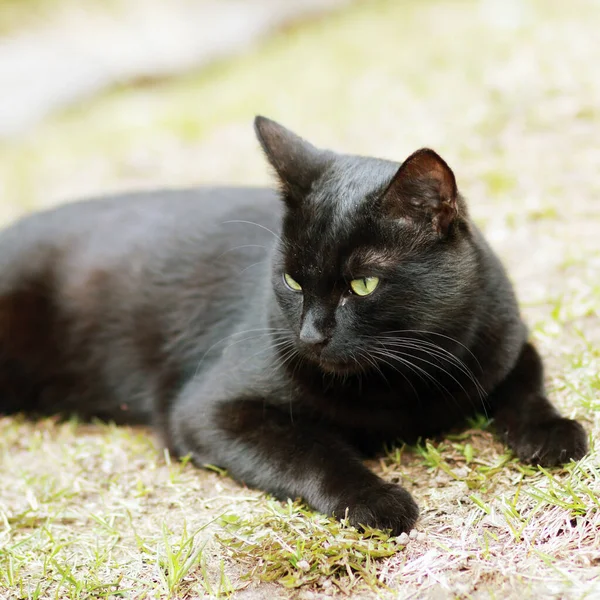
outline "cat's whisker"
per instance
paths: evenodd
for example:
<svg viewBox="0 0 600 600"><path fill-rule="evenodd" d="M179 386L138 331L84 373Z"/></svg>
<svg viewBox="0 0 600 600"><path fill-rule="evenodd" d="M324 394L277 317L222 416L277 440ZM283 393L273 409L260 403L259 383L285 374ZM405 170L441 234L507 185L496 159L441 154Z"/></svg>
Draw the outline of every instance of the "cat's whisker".
<svg viewBox="0 0 600 600"><path fill-rule="evenodd" d="M379 357L380 362L384 356L386 358L385 363L396 371L404 376L411 385L412 389L416 392L416 391L410 380L393 362L398 362L409 369L422 381L426 384L431 383L436 386L438 390L442 391L446 389L429 373L423 368L415 364L408 359L400 356L398 354L387 351L377 350L372 350L372 353Z"/></svg>
<svg viewBox="0 0 600 600"><path fill-rule="evenodd" d="M376 363L378 362L366 352L361 350L360 356L372 366L380 375L384 380L388 386L391 391L392 387L380 366ZM366 369L363 368L363 372L366 372Z"/></svg>
<svg viewBox="0 0 600 600"><path fill-rule="evenodd" d="M375 355L379 357L379 361L383 362L399 374L404 377L404 378L413 390L417 398L419 397L416 389L410 380L405 373L404 373L387 360L387 358L396 358L387 353L377 349L371 349L370 353ZM405 360L399 357L397 357L398 362L400 362L406 366L418 376L422 379L422 377L419 372L415 370L416 366Z"/></svg>
<svg viewBox="0 0 600 600"><path fill-rule="evenodd" d="M231 224L235 223L240 224L248 224L256 226L270 233L278 240L283 243L281 237L274 232L273 230L262 224L251 221L245 220L239 220L235 219L237 220L232 220L224 221L223 224Z"/></svg>
<svg viewBox="0 0 600 600"><path fill-rule="evenodd" d="M280 357L281 362L281 366L284 366L288 363L292 361L295 357L299 355L298 350L294 347L293 347L289 350L287 350L285 354Z"/></svg>
<svg viewBox="0 0 600 600"><path fill-rule="evenodd" d="M406 347L420 351L434 358L438 358L447 362L456 367L459 371L463 373L473 385L480 401L482 409L487 418L487 410L486 403L487 393L473 374L464 363L452 355L447 356L436 349L424 348L417 345L411 345ZM467 397L473 406L475 408L470 396L467 392ZM441 370L446 371L441 366Z"/></svg>
<svg viewBox="0 0 600 600"><path fill-rule="evenodd" d="M405 329L401 330L393 330L384 332L384 335L393 334L401 334L410 333L419 334L427 336L437 336L448 340L460 346L469 353L474 360L477 364L480 370L483 372L483 369L479 361L471 349L466 346L466 345L455 338L442 333L427 330L411 329Z"/></svg>
<svg viewBox="0 0 600 600"><path fill-rule="evenodd" d="M481 397L487 395L486 391L469 368L466 363L443 347L428 341L420 340L396 338L391 340L387 339L384 343L386 346L390 345L419 350L431 355L435 355L444 360L454 365L466 375L473 383Z"/></svg>
<svg viewBox="0 0 600 600"><path fill-rule="evenodd" d="M431 350L441 355L448 361L453 363L467 374L475 380L473 382L479 387L481 391L485 393L484 389L479 383L474 374L466 363L460 358L442 346L428 340L400 337L379 336L377 341L386 345L400 345L404 347L412 347L426 351Z"/></svg>
<svg viewBox="0 0 600 600"><path fill-rule="evenodd" d="M260 265L266 262L267 262L268 258L265 259L260 261L258 261L249 265L243 269L238 273L237 274L238 277L244 273L246 271L251 268L255 266Z"/></svg>
<svg viewBox="0 0 600 600"><path fill-rule="evenodd" d="M364 367L359 361L354 353L355 352L350 352L350 357L353 362L358 368L359 369L357 375L358 381L359 395L362 395L362 376L364 373Z"/></svg>
<svg viewBox="0 0 600 600"><path fill-rule="evenodd" d="M395 359L402 362L407 366L411 366L416 368L424 374L435 386L440 392L444 396L448 398L462 411L462 408L460 404L451 392L442 384L438 381L429 373L426 370L406 359L396 356Z"/></svg>
<svg viewBox="0 0 600 600"><path fill-rule="evenodd" d="M244 365L252 359L269 350L275 350L279 347L284 347L284 349L286 344L294 345L291 339L287 339L274 343L276 344L271 343L260 349L249 356L248 356L238 364L238 368ZM296 351L295 348L292 348L293 351Z"/></svg>
<svg viewBox="0 0 600 600"><path fill-rule="evenodd" d="M282 334L286 333L289 334L289 330L282 328L258 328L239 331L222 338L210 346L204 353L199 362L194 374L194 378L197 376L204 361L207 355L220 344L234 337L248 334L262 332L257 337L274 334ZM243 343L244 340L237 340Z"/></svg>
<svg viewBox="0 0 600 600"><path fill-rule="evenodd" d="M472 372L464 362L444 348L433 343L423 340L416 340L412 338L397 338L391 339L387 338L385 343L379 340L385 347L393 346L397 348L417 350L424 353L429 356L443 360L459 369L473 384L478 394L482 409L487 418L487 408L485 402L487 393ZM460 386L475 409L471 396L458 380L451 375L451 373L438 364L438 368L452 378ZM430 362L419 356L413 356L414 359Z"/></svg>
<svg viewBox="0 0 600 600"><path fill-rule="evenodd" d="M402 352L396 349L392 349L386 348L387 352L388 352L392 355L400 357L400 356L405 357L405 360L411 359L413 360L419 360L439 369L441 371L445 373L450 377L462 388L465 393L467 393L463 386L457 379L453 377L451 373L439 365L421 357L407 352ZM432 381L439 383L435 377L425 369L420 367L413 362L410 363L416 367L421 369Z"/></svg>
<svg viewBox="0 0 600 600"><path fill-rule="evenodd" d="M236 246L225 251L216 257L215 260L219 259L227 254L236 250L247 248L261 248L265 250L269 250L266 246L259 244L246 244L242 245Z"/></svg>
<svg viewBox="0 0 600 600"><path fill-rule="evenodd" d="M409 357L410 359L422 361L430 365L438 368L454 380L462 389L470 402L473 405L472 399L462 384L446 370L432 362L420 357L407 353L403 353L397 350L387 352L391 359L393 357L400 361L405 361L404 364L409 364L418 369L441 391L441 390L445 391L448 397L460 408L460 406L453 394L449 391L447 387L442 384L425 369L403 357Z"/></svg>

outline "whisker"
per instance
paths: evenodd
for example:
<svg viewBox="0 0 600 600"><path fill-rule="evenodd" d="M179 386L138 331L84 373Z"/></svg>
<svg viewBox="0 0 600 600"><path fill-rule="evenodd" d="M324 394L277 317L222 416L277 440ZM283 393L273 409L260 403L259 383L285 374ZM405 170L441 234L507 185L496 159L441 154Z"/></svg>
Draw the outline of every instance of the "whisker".
<svg viewBox="0 0 600 600"><path fill-rule="evenodd" d="M381 368L378 364L376 360L364 351L360 351L360 356L366 360L373 368L377 370L377 371L387 384L389 389L391 390L393 389L389 381ZM413 389L418 398L418 395L413 385ZM405 377L405 378L410 386L410 381ZM403 375L405 374L399 373Z"/></svg>
<svg viewBox="0 0 600 600"><path fill-rule="evenodd" d="M246 220L229 220L222 223L225 224L229 224L233 223L254 225L272 234L278 240L283 243L281 237L269 228L261 224L254 222Z"/></svg>
<svg viewBox="0 0 600 600"><path fill-rule="evenodd" d="M387 365L395 371L404 377L407 382L413 390L417 398L419 397L417 390L405 373L404 373L387 360L387 358L396 359L407 367L426 383L417 369L418 369L428 374L419 367L410 363L410 362L405 360L400 357L395 357L386 352L376 349L370 349L371 354L375 354L380 357L379 360Z"/></svg>
<svg viewBox="0 0 600 600"><path fill-rule="evenodd" d="M299 355L299 354L298 350L294 347L292 347L292 348L286 351L285 354L280 357L281 362L280 365L283 366L287 363L294 359L295 357Z"/></svg>
<svg viewBox="0 0 600 600"><path fill-rule="evenodd" d="M251 268L255 266L260 265L264 263L269 259L267 258L262 260L251 264L240 271L237 275L238 276L242 275L244 272Z"/></svg>
<svg viewBox="0 0 600 600"><path fill-rule="evenodd" d="M257 329L252 329L235 332L222 338L210 346L204 353L199 362L194 374L195 378L207 355L216 347L223 342L237 335L245 335L249 333L253 333L262 332L257 338L268 334L288 332L289 330L282 328L255 328Z"/></svg>
<svg viewBox="0 0 600 600"><path fill-rule="evenodd" d="M277 349L279 347L286 347L283 345L288 344L292 345L291 339L289 340L284 340L280 341L275 344L268 344L268 345L249 356L239 363L237 365L238 368L244 365L253 358L254 358L265 352L269 350ZM295 352L295 347L291 349Z"/></svg>
<svg viewBox="0 0 600 600"><path fill-rule="evenodd" d="M436 332L427 330L409 329L402 330L395 330L384 332L384 334L411 333L430 335L437 336L448 340L459 345L470 354L477 364L480 370L483 372L483 369L479 361L473 352L464 344L458 340L450 336Z"/></svg>
<svg viewBox="0 0 600 600"><path fill-rule="evenodd" d="M430 349L425 350L426 354L444 360L451 365L455 366L459 371L463 373L468 380L472 383L477 393L483 409L487 413L485 404L485 400L487 397L487 392L479 382L475 376L465 364L456 357L452 355L446 355L437 349ZM424 349L417 346L410 346L418 350L422 350Z"/></svg>
<svg viewBox="0 0 600 600"><path fill-rule="evenodd" d="M457 368L470 380L478 394L482 409L487 418L488 413L485 400L487 396L486 391L466 364L466 363L450 352L446 349L432 342L425 340L416 340L413 338L385 338L385 344L378 338L379 343L387 347L391 345L397 348L411 349L420 351L432 357L443 360ZM450 372L438 364L438 368L444 372L457 382L464 392L476 411L476 408L470 395L458 380L452 376ZM413 356L414 359L421 360L427 362L423 357Z"/></svg>
<svg viewBox="0 0 600 600"><path fill-rule="evenodd" d="M487 396L487 393L483 387L469 368L466 363L443 347L425 340L403 339L398 339L386 340L385 345L389 345L412 349L421 350L433 356L436 356L452 364L462 371L472 382L481 396Z"/></svg>
<svg viewBox="0 0 600 600"><path fill-rule="evenodd" d="M407 366L412 366L420 370L423 374L427 376L430 381L434 384L439 391L453 402L460 409L462 409L461 405L456 399L452 393L442 384L438 381L429 373L424 369L413 363L394 354L393 357ZM413 355L406 355L409 356Z"/></svg>
<svg viewBox="0 0 600 600"><path fill-rule="evenodd" d="M438 363L438 365L421 357L417 356L407 353L403 353L397 350L393 350L393 355L399 354L406 357L409 357L414 360L420 360L425 363L430 365L436 367L449 376L462 388L464 392L468 395L468 393L459 381L448 371L442 367ZM425 369L425 371L430 378L436 381L434 377L429 373Z"/></svg>
<svg viewBox="0 0 600 600"><path fill-rule="evenodd" d="M262 248L266 250L269 250L266 246L258 244L246 244L238 246L229 249L225 251L216 257L215 260L217 260L227 254L234 251L239 249L250 248Z"/></svg>
<svg viewBox="0 0 600 600"><path fill-rule="evenodd" d="M438 365L422 357L394 350L394 355L399 354L403 356L407 356L414 360L418 360L437 368L443 372L453 380L462 390L473 407L474 409L476 408L470 394L457 378L454 377L449 371L438 364ZM442 386L452 399L456 402L454 397L445 386L439 382L430 374L424 371L438 386ZM413 362L413 366L418 366Z"/></svg>

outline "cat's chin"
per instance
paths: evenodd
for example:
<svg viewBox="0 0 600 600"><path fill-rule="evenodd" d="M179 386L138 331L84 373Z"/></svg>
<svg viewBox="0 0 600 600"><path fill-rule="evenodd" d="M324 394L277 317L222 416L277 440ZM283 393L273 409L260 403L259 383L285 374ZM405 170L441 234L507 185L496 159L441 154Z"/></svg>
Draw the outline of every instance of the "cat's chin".
<svg viewBox="0 0 600 600"><path fill-rule="evenodd" d="M359 365L355 362L329 361L320 359L318 362L318 364L322 371L329 374L342 375L349 375L359 371Z"/></svg>

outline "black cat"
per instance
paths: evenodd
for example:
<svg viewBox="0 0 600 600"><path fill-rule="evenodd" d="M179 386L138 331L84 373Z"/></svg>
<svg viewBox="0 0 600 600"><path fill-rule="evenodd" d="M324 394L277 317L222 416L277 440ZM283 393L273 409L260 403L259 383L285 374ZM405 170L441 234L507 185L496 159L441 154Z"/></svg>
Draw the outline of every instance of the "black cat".
<svg viewBox="0 0 600 600"><path fill-rule="evenodd" d="M562 418L544 395L541 362L526 333L511 286L501 265L471 221L449 166L433 150L421 149L401 163L321 151L274 122L258 116L255 125L260 142L279 179L280 190L220 188L144 193L73 204L24 218L0 235L0 410L5 413L72 413L124 423L154 422L172 453L226 468L234 478L283 498L303 497L314 509L342 518L347 510L351 523L391 529L394 534L411 529L419 515L416 504L404 488L381 480L360 459L388 442L436 435L481 412L494 417L499 432L521 459L549 466L584 456L587 448L585 431L577 422Z"/></svg>

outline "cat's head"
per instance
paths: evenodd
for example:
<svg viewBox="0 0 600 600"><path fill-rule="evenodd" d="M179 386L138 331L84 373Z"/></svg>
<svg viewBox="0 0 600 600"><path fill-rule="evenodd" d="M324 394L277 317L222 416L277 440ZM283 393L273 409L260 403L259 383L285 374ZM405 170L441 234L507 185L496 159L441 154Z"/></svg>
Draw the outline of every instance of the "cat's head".
<svg viewBox="0 0 600 600"><path fill-rule="evenodd" d="M269 161L276 172L285 209L280 241L274 254L272 283L279 307L294 336L294 343L300 355L321 366L324 371L343 373L369 369L389 361L392 352L401 357L393 339L417 331L445 332L454 330L453 326L465 318L464 311L472 299L476 282L476 261L465 204L458 192L454 175L442 158L430 149L418 150L401 164L378 159L338 154L317 148L275 122L258 116L255 122L257 135Z"/></svg>

